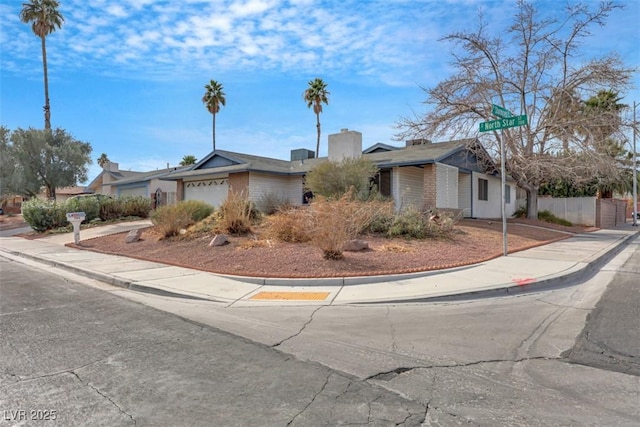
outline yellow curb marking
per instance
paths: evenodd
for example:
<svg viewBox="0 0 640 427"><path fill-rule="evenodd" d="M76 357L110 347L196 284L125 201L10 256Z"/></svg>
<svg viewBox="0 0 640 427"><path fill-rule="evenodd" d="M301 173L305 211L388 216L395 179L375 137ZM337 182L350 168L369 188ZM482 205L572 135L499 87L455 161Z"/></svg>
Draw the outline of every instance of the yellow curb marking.
<svg viewBox="0 0 640 427"><path fill-rule="evenodd" d="M330 292L260 292L248 299L255 300L325 300L329 296Z"/></svg>

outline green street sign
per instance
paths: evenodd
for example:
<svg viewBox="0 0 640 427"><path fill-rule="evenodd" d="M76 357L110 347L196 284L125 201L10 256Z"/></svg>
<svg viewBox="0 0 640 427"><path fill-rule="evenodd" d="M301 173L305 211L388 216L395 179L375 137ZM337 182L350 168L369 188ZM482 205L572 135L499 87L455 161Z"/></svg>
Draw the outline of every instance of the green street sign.
<svg viewBox="0 0 640 427"><path fill-rule="evenodd" d="M513 117L513 114L508 110L500 106L493 104L492 105L492 114L500 118L508 118Z"/></svg>
<svg viewBox="0 0 640 427"><path fill-rule="evenodd" d="M480 123L480 132L494 131L496 130L527 125L527 115L521 115L512 117L499 119Z"/></svg>

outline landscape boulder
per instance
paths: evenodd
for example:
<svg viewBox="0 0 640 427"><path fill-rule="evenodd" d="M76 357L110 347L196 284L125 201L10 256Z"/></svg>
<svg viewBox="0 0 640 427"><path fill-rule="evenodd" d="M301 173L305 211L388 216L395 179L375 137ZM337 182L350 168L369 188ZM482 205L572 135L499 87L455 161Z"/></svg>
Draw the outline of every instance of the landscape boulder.
<svg viewBox="0 0 640 427"><path fill-rule="evenodd" d="M218 234L213 238L209 244L210 247L221 246L222 246L229 243L228 237L224 234Z"/></svg>
<svg viewBox="0 0 640 427"><path fill-rule="evenodd" d="M359 251L368 250L369 248L368 242L367 242L363 240L356 239L352 239L354 240L349 240L344 243L343 250L346 251L355 252Z"/></svg>
<svg viewBox="0 0 640 427"><path fill-rule="evenodd" d="M126 237L125 242L126 243L131 243L135 242L139 240L142 234L142 229L140 229L130 230Z"/></svg>

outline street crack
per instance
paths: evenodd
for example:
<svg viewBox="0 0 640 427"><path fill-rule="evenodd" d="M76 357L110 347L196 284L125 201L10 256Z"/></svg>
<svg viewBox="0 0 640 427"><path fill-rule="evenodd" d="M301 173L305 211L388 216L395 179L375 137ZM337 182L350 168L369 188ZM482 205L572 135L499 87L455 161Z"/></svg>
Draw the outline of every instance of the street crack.
<svg viewBox="0 0 640 427"><path fill-rule="evenodd" d="M87 382L85 383L76 372L72 370L67 372L76 377L80 383L92 389L98 394L110 402L114 406L116 407L118 411L130 418L135 426L137 422L133 417L133 416L125 411L113 400L108 396L103 393L97 388Z"/></svg>
<svg viewBox="0 0 640 427"><path fill-rule="evenodd" d="M392 343L391 341L391 349L393 352L397 352L396 335L396 331L392 321L391 322L390 315L390 308L388 305L386 308L386 312L385 317L389 324Z"/></svg>
<svg viewBox="0 0 640 427"><path fill-rule="evenodd" d="M299 331L292 335L276 343L270 347L275 348L281 345L285 342L294 338L300 335L305 329L313 320L314 316L318 311L324 307L325 306L318 306L310 315L308 321L303 324Z"/></svg>
<svg viewBox="0 0 640 427"><path fill-rule="evenodd" d="M519 363L527 361L540 360L565 360L561 357L550 357L541 356L537 357L529 357L517 359L501 359L483 360L466 363L458 364L428 365L422 365L407 367L399 367L392 370L377 373L365 378L364 381L375 380L386 381L390 381L400 375L415 370L425 369L450 368L456 368L474 366L483 364L500 363Z"/></svg>
<svg viewBox="0 0 640 427"><path fill-rule="evenodd" d="M292 425L296 418L297 418L302 414L314 403L317 398L325 389L333 373L329 373L324 383L320 389L313 397L305 407L294 416L286 425L288 427Z"/></svg>

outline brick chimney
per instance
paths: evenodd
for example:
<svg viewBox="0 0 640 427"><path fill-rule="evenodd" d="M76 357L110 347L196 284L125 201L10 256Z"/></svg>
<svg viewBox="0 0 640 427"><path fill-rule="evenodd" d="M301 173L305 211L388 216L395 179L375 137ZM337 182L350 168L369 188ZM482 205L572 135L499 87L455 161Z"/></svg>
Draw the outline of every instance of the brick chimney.
<svg viewBox="0 0 640 427"><path fill-rule="evenodd" d="M328 159L331 161L341 161L346 158L359 158L362 154L362 134L356 131L345 129L341 129L341 133L331 134L328 137Z"/></svg>

